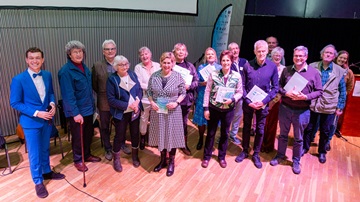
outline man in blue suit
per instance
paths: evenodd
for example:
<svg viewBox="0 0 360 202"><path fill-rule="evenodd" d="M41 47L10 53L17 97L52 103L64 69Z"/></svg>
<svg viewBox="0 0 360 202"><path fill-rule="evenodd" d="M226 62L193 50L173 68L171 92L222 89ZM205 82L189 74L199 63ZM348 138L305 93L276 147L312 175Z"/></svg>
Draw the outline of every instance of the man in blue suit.
<svg viewBox="0 0 360 202"><path fill-rule="evenodd" d="M31 47L26 52L26 62L28 66L27 70L14 77L10 87L10 104L12 107L20 112L20 123L23 128L27 144L31 175L34 182L37 196L41 198L44 198L48 196L48 192L43 184L43 180L52 179L57 180L65 178L65 175L51 171L49 156L49 144L52 127L52 119L56 111L55 99L52 82L52 77L50 72L41 69L41 67L44 62L43 52L37 47Z"/></svg>

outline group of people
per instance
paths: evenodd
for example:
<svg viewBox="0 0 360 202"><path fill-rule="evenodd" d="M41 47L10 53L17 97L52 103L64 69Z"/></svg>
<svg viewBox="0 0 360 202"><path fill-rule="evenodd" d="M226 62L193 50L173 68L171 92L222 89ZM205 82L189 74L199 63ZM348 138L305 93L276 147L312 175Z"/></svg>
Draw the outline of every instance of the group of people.
<svg viewBox="0 0 360 202"><path fill-rule="evenodd" d="M259 40L254 45L255 58L249 61L239 57L240 49L237 43L230 43L227 50L222 51L218 59L215 50L210 47L205 50L204 61L196 70L193 64L187 61L188 52L185 44L176 43L172 52L163 52L158 63L153 61L151 50L147 47L141 47L138 53L140 61L132 71L128 60L125 56L117 55L117 46L113 40L105 40L102 45L104 58L95 63L90 70L84 62L85 46L79 41L70 41L64 46L68 62L59 70L58 74L64 113L70 126L74 166L78 170L85 173L88 169L82 158L87 162L100 162L101 158L91 154L90 146L93 141L93 115L97 110L100 118L100 134L105 150L105 159L113 162L113 167L116 172L122 172L120 152L132 155L133 167L140 167L139 150L144 150L147 140L148 146L156 146L160 152L160 162L153 170L157 172L167 167L166 176L173 176L175 169L175 155L178 147L186 155L192 155L188 145L187 121L193 103L195 103L193 122L198 126L199 140L196 147L198 151L205 147L201 166L207 168L212 156L217 128L221 126L218 144L218 163L223 168L227 167L226 154L229 140L236 144L241 144L242 150L234 160L238 163L249 157L251 130L255 128L255 134L252 158L254 164L259 170L262 166L259 155L260 151L269 152L274 150L277 123L279 119L280 133L277 154L269 163L273 166L278 165L285 157L291 123L294 130L293 164L292 169L295 174L300 174L300 158L308 151L313 134L320 128L319 161L324 164L326 160L326 152L330 150L329 142L333 133L340 133L342 120L340 117L337 127L333 124L344 111L347 92L353 88L354 77L347 65L349 55L346 51L336 52L334 45L328 45L320 52L322 61L308 65L306 61L308 54L307 47L299 46L294 49L292 65L284 66L284 50L277 46L276 37L268 37L269 41ZM20 123L24 130L29 152L30 168L38 198L44 198L49 194L42 180L66 178L63 174L51 171L49 163L49 141L52 122L56 109L51 73L41 69L44 59L44 54L38 47L28 48L25 59L29 67L22 73L14 77L11 84L10 105L20 112ZM286 86L294 76L299 76L306 81L302 86ZM127 127L129 126L131 150L125 144ZM111 144L110 123L115 125L115 134ZM242 118L243 122L242 141L237 136ZM96 92L96 102L92 93ZM205 130L207 135L204 143Z"/></svg>

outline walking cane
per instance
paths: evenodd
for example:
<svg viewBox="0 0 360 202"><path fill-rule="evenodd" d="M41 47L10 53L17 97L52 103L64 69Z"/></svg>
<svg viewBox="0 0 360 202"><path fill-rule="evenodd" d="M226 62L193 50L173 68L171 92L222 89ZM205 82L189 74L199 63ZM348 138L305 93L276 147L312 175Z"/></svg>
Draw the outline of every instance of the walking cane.
<svg viewBox="0 0 360 202"><path fill-rule="evenodd" d="M82 158L82 165L85 166L84 155L84 150L83 135L83 124L80 123L80 132L81 142ZM83 187L86 187L85 171L85 169L83 169L83 170L83 182L84 180L83 185Z"/></svg>

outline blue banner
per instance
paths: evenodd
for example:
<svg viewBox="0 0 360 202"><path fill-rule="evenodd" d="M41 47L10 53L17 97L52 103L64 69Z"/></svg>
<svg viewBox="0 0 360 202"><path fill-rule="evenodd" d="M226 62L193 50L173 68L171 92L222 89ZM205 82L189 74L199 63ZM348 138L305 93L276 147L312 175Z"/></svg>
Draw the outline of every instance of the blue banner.
<svg viewBox="0 0 360 202"><path fill-rule="evenodd" d="M225 7L222 10L219 14L214 25L213 31L212 34L212 48L214 48L219 59L220 54L222 51L227 49L230 26L230 23L232 11L232 4L230 4Z"/></svg>

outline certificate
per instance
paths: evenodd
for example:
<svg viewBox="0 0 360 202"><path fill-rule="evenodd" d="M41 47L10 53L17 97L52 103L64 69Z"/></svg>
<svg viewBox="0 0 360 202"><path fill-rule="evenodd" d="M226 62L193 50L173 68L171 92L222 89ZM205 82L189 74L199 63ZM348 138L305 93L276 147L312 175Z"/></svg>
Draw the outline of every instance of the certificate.
<svg viewBox="0 0 360 202"><path fill-rule="evenodd" d="M188 70L180 66L176 65L173 68L173 70L181 74L181 75L184 80L186 85L191 85L193 77L194 76L190 74L190 70Z"/></svg>
<svg viewBox="0 0 360 202"><path fill-rule="evenodd" d="M204 80L205 81L209 80L208 79L208 78L212 72L216 70L215 68L216 67L212 65L208 65L206 66L202 69L199 71L199 72Z"/></svg>
<svg viewBox="0 0 360 202"><path fill-rule="evenodd" d="M308 82L304 77L299 74L300 73L295 72L294 74L287 83L284 87L284 90L286 90L286 92L291 91L297 92L301 92L304 89Z"/></svg>
<svg viewBox="0 0 360 202"><path fill-rule="evenodd" d="M223 103L224 101L224 99L232 99L235 92L235 89L233 88L224 87L220 86L218 89L216 96L216 97L215 101L218 102Z"/></svg>
<svg viewBox="0 0 360 202"><path fill-rule="evenodd" d="M259 102L263 100L268 94L265 92L260 88L256 85L255 85L246 96L246 98L250 99L253 102Z"/></svg>
<svg viewBox="0 0 360 202"><path fill-rule="evenodd" d="M360 97L360 81L357 81L356 80L355 85L353 92L353 96L356 97Z"/></svg>

